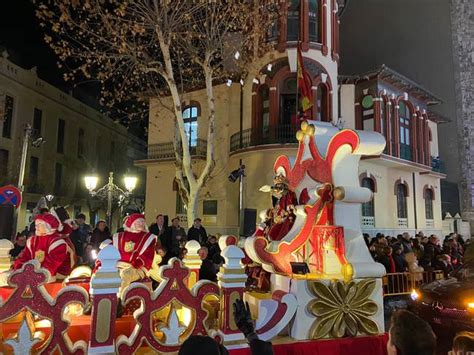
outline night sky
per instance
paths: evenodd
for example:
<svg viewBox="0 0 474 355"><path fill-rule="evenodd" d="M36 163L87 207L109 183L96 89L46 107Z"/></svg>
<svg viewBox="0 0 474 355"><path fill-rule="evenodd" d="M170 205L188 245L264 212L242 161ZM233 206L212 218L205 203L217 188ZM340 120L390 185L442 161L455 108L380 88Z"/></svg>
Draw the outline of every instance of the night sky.
<svg viewBox="0 0 474 355"><path fill-rule="evenodd" d="M28 0L4 0L0 2L0 51L8 48L9 60L24 68L29 69L36 65L38 76L44 80L68 93L73 87L73 93L75 97L85 103L98 109L99 87L82 84L74 89L71 82L66 83L63 79L63 74L62 70L58 68L56 55L43 40L44 32L35 16L35 6ZM144 138L146 134L144 129L147 125L147 115L144 113L142 118L136 119L131 123L127 121L123 113L117 114L115 112L108 112L113 118L117 118L128 127L130 132L140 138ZM103 107L100 111L104 111Z"/></svg>
<svg viewBox="0 0 474 355"><path fill-rule="evenodd" d="M9 50L9 59L24 68L31 68L36 66L40 77L54 85L66 90L68 87L62 78L62 73L56 64L57 60L55 54L43 40L43 31L39 26L38 22L35 16L35 7L29 0L9 0L0 2L0 46L5 47Z"/></svg>

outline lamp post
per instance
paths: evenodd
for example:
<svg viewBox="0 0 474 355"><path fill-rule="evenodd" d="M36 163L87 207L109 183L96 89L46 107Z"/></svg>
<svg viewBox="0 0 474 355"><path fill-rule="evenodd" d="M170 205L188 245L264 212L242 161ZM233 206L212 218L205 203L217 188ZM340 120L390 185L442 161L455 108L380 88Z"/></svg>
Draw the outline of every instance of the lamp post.
<svg viewBox="0 0 474 355"><path fill-rule="evenodd" d="M122 196L128 197L132 192L135 188L137 183L137 178L133 176L125 176L124 179L125 191L121 189L121 188L114 184L113 172L109 172L108 183L96 191L96 189L98 182L98 178L95 174L84 177L85 185L91 195L102 199L107 199L107 224L112 231L112 209L113 199Z"/></svg>

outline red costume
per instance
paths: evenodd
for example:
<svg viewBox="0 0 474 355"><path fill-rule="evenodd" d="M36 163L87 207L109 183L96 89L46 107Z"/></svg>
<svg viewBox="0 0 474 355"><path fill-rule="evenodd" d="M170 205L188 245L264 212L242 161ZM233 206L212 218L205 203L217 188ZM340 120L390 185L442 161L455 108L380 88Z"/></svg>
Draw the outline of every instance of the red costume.
<svg viewBox="0 0 474 355"><path fill-rule="evenodd" d="M276 205L271 212L269 216L272 220L271 226L268 232L269 239L278 241L282 239L290 230L293 225L295 217L293 210L297 203L297 198L295 193L290 190L286 190L283 194L279 199Z"/></svg>
<svg viewBox="0 0 474 355"><path fill-rule="evenodd" d="M155 248L157 237L149 232L142 231L138 232L125 231L115 234L113 237L113 245L119 250L121 257L120 262L129 264L136 269L142 269L146 272L151 269L155 253Z"/></svg>
<svg viewBox="0 0 474 355"><path fill-rule="evenodd" d="M120 295L123 291L130 283L144 278L148 273L151 268L155 254L155 250L157 237L149 232L146 225L144 215L136 213L127 217L124 224L125 231L118 233L113 236L113 245L120 251L121 259L117 265L119 269L122 281Z"/></svg>
<svg viewBox="0 0 474 355"><path fill-rule="evenodd" d="M28 240L25 248L15 261L13 267L15 269L21 268L24 263L35 259L39 261L41 266L42 267L48 270L53 277L57 274L62 264L68 260L67 249L67 243L57 231L60 225L59 221L56 217L49 213L36 216L35 221L36 235L28 239Z"/></svg>

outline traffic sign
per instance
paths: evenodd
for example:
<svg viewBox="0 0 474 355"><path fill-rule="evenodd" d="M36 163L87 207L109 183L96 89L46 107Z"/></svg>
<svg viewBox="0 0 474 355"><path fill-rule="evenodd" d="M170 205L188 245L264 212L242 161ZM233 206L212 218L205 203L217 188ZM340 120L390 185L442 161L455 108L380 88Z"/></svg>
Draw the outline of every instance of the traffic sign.
<svg viewBox="0 0 474 355"><path fill-rule="evenodd" d="M21 205L22 199L22 195L20 190L14 186L10 185L0 187L0 204L9 204L14 205L17 209Z"/></svg>

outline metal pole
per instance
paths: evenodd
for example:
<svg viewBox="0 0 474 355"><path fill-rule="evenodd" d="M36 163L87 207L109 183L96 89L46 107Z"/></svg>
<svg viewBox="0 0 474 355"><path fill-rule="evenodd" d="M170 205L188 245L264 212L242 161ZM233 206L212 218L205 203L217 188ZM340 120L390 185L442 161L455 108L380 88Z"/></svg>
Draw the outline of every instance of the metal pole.
<svg viewBox="0 0 474 355"><path fill-rule="evenodd" d="M107 217L107 223L109 227L110 231L112 231L112 208L113 192L114 188L113 181L113 172L109 172L109 179L107 187L107 213L106 211Z"/></svg>
<svg viewBox="0 0 474 355"><path fill-rule="evenodd" d="M242 149L243 147L243 87L244 86L240 85L240 108L239 127L239 133L240 131L239 138L239 148Z"/></svg>
<svg viewBox="0 0 474 355"><path fill-rule="evenodd" d="M25 132L23 142L22 153L21 158L19 175L18 180L18 188L23 192L24 188L23 184L26 167L26 162L28 150L28 146L29 140L32 130L31 125L27 124L25 126Z"/></svg>
<svg viewBox="0 0 474 355"><path fill-rule="evenodd" d="M32 128L30 124L26 124L25 127L23 142L21 159L20 164L20 168L18 180L17 186L23 194L24 188L23 184L26 167L26 164L28 149L29 140L32 132ZM19 212L22 206L18 206L14 211L13 221L12 226L12 240L17 231Z"/></svg>

